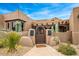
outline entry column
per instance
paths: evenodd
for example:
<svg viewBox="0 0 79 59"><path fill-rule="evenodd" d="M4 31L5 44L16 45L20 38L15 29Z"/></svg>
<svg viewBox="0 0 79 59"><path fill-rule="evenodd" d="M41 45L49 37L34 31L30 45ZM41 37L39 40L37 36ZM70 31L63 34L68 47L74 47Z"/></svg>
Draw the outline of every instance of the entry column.
<svg viewBox="0 0 79 59"><path fill-rule="evenodd" d="M35 29L29 29L28 35L32 40L34 45L35 43Z"/></svg>
<svg viewBox="0 0 79 59"><path fill-rule="evenodd" d="M46 42L48 45L50 38L51 40L52 34L52 29L46 29Z"/></svg>

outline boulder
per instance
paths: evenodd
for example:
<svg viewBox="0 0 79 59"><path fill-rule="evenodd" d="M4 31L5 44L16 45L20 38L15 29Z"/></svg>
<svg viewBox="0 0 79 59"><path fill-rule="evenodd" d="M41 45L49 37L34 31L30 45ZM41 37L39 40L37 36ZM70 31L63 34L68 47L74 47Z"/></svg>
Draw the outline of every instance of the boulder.
<svg viewBox="0 0 79 59"><path fill-rule="evenodd" d="M19 43L20 44L24 46L28 46L29 47L33 46L33 42L31 38L27 36L22 36Z"/></svg>

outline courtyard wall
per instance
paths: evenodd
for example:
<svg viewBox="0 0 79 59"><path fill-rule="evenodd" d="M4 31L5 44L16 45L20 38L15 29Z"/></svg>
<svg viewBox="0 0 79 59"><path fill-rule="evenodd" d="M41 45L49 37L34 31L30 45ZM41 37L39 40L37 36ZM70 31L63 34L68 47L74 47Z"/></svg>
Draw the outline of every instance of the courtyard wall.
<svg viewBox="0 0 79 59"><path fill-rule="evenodd" d="M56 36L60 38L58 39L62 42L66 42L70 41L71 43L72 39L72 32L68 31L69 32L56 32L58 33L54 32L53 31L53 36Z"/></svg>
<svg viewBox="0 0 79 59"><path fill-rule="evenodd" d="M72 31L72 43L75 44L79 44L79 7L77 7L73 9L69 22L70 26L68 27L70 27L70 31Z"/></svg>
<svg viewBox="0 0 79 59"><path fill-rule="evenodd" d="M22 36L28 36L28 31L21 31L23 32L17 32Z"/></svg>

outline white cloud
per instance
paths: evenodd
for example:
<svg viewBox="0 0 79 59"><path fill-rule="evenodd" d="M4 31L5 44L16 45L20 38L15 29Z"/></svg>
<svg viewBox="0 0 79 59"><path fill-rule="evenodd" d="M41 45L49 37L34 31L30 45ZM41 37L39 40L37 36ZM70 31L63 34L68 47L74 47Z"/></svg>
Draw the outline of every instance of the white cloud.
<svg viewBox="0 0 79 59"><path fill-rule="evenodd" d="M63 9L61 10L66 11L72 9L76 7L79 7L79 4L75 3L76 4L71 4L71 5L66 7Z"/></svg>
<svg viewBox="0 0 79 59"><path fill-rule="evenodd" d="M0 9L0 13L8 13L12 11L5 9Z"/></svg>
<svg viewBox="0 0 79 59"><path fill-rule="evenodd" d="M42 11L31 13L36 15L40 14L38 15L44 15L49 14L50 11L48 10L44 10Z"/></svg>
<svg viewBox="0 0 79 59"><path fill-rule="evenodd" d="M50 16L50 18L55 17L57 17L63 19L68 19L70 17L71 13L73 10L73 8L78 7L79 7L79 4L72 4L68 6L63 8L64 9L62 9L58 11L57 8L56 8L52 11L56 11L57 10L57 12L53 12L49 14Z"/></svg>
<svg viewBox="0 0 79 59"><path fill-rule="evenodd" d="M75 4L77 3L73 4L72 4L61 9L59 9L61 6L58 8L59 4L51 4L51 8L50 6L48 7L42 8L38 10L40 11L36 11L29 14L29 16L30 16L34 19L43 19L47 18L47 19L51 18L56 17L63 19L68 19L70 16L73 8L75 7L79 7L79 4ZM52 8L53 5L55 5L55 8L53 9L49 9Z"/></svg>
<svg viewBox="0 0 79 59"><path fill-rule="evenodd" d="M34 12L33 12L30 14L29 15L34 19L42 19L49 18L50 13L51 11L47 9L42 9L42 10Z"/></svg>
<svg viewBox="0 0 79 59"><path fill-rule="evenodd" d="M79 7L79 4L71 4L71 5L66 7L62 9L60 15L56 15L59 17L63 19L69 18L71 14L71 13L73 10L73 8L78 7Z"/></svg>

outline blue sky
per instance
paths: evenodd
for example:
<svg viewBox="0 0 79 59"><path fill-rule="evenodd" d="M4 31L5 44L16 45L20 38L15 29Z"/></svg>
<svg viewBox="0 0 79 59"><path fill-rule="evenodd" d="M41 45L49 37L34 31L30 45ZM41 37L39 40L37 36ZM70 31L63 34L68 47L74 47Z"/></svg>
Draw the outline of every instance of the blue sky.
<svg viewBox="0 0 79 59"><path fill-rule="evenodd" d="M79 7L79 4L77 3L0 3L0 14L5 14L16 11L18 9L21 11L25 14L32 18L32 19L37 20L44 19L48 19L56 17L63 19L68 19L69 18L74 7Z"/></svg>

